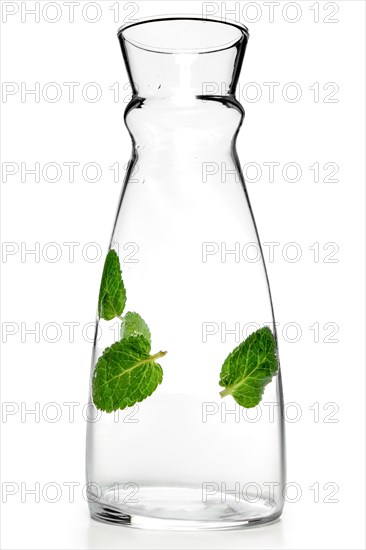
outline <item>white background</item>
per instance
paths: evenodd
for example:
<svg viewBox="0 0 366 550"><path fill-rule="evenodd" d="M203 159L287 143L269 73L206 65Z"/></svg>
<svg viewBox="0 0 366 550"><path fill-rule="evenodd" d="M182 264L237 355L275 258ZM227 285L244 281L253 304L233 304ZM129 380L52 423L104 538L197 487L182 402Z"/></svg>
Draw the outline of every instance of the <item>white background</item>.
<svg viewBox="0 0 366 550"><path fill-rule="evenodd" d="M20 488L2 507L2 544L5 549L164 548L220 548L363 549L364 495L364 315L364 66L365 8L364 1L312 2L282 2L275 6L272 23L267 2L211 3L218 17L236 6L238 19L248 26L251 34L240 81L239 98L247 114L237 145L241 164L257 163L263 172L255 183L255 164L247 173L247 183L262 242L278 242L273 261L267 261L279 331L285 402L298 404L288 406L287 437L288 480L302 490L297 502L287 502L281 520L270 526L237 532L179 533L134 530L91 522L81 490L84 483L85 424L81 412L87 396L91 344L83 336L82 327L93 322L103 260L91 261L97 249L84 245L93 242L106 251L122 182L114 183L110 165L127 163L132 145L122 120L130 89L122 89L128 81L116 36L117 27L125 21L162 13L202 13L201 2L120 2L117 14L117 2L99 1L100 19L92 24L97 12L93 6L82 12L87 2L80 0L72 24L64 2L54 2L43 12L45 1L40 1L40 22L23 10L34 8L35 2L2 2L2 79L10 95L2 95L2 170L19 170L2 183L2 206L3 273L2 310L3 336L2 398L8 413L2 417L2 483ZM36 164L59 163L63 173L58 182L47 181L56 174L52 170L37 182L32 174L21 177L21 162L30 168ZM51 503L52 491L37 504L34 495L22 495L21 484L28 489L39 483L41 491L47 483L57 483L63 490L58 502ZM98 182L86 181L94 176L92 168L85 179L81 169L87 162L99 163L103 172ZM288 162L301 166L299 181L289 181L295 172L281 172ZM55 412L44 405L58 402L62 415L58 423L49 421ZM94 90L84 86L95 81L103 92L99 101L92 102ZM39 100L20 92L37 84L41 87ZM71 183L65 162L80 162ZM265 162L280 163L272 183ZM70 502L66 482L77 482L74 502ZM73 103L64 82L78 82ZM336 181L323 181L332 170L326 162L337 165ZM66 402L75 402L75 422L70 422ZM39 405L40 419L20 412ZM115 102L110 85L120 83L120 100ZM67 323L76 322L74 342L70 342ZM39 322L40 338L24 333ZM70 261L68 243L77 243L74 261ZM56 249L47 243L57 243L61 258L52 263ZM290 261L296 250L286 243L297 243L298 261ZM314 163L320 163L319 182L314 178ZM24 252L39 245L39 257ZM273 99L269 95L269 82L276 82ZM335 486L334 502L326 502ZM319 502L315 502L315 487L319 487ZM314 324L319 323L319 336L315 336ZM58 89L62 96L52 102ZM302 96L291 102L296 91Z"/></svg>

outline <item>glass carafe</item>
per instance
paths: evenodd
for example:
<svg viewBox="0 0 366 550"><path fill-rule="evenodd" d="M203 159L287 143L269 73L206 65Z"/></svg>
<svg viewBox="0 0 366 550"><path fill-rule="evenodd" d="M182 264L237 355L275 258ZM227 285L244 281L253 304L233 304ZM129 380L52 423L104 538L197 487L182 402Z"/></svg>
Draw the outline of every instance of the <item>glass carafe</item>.
<svg viewBox="0 0 366 550"><path fill-rule="evenodd" d="M90 403L93 413L87 429L87 479L89 506L92 518L136 527L172 529L225 529L269 522L279 517L283 507L284 465L283 403L274 319L268 280L257 232L236 150L236 138L245 113L234 95L248 38L248 31L242 24L184 16L142 20L124 25L117 33L134 95L125 110L125 123L132 139L132 154L127 170L102 277L90 385Z"/></svg>

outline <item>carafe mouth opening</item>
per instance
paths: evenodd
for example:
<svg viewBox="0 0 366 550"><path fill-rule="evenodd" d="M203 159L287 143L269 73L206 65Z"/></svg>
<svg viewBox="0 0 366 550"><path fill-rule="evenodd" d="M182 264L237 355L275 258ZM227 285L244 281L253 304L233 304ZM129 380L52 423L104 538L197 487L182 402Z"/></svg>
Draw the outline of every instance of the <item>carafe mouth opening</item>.
<svg viewBox="0 0 366 550"><path fill-rule="evenodd" d="M191 54L216 52L230 48L243 41L247 41L249 36L248 30L243 24L230 20L224 20L213 17L201 17L197 15L161 15L163 16L150 17L126 23L119 28L117 33L118 37L138 48L157 53L168 54L184 53Z"/></svg>

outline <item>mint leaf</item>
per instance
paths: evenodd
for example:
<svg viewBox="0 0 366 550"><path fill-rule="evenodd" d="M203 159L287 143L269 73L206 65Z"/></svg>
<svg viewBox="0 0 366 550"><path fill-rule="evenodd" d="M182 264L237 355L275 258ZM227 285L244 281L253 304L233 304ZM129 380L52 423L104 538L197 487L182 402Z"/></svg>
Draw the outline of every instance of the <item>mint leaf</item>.
<svg viewBox="0 0 366 550"><path fill-rule="evenodd" d="M124 317L122 321L121 328L121 339L124 338L134 337L140 335L144 336L150 343L151 341L151 334L149 329L145 321L141 317L138 313L134 312L127 312Z"/></svg>
<svg viewBox="0 0 366 550"><path fill-rule="evenodd" d="M161 366L155 360L164 356L167 352L160 352L154 355L150 355L150 342L142 335L120 340L110 347L105 349L102 355L98 360L92 377L92 388L93 400L96 408L108 412L123 409L143 400L152 394L162 381L163 373Z"/></svg>
<svg viewBox="0 0 366 550"><path fill-rule="evenodd" d="M222 367L219 385L227 389L220 392L221 398L231 394L239 405L248 408L254 407L260 403L265 386L269 383L278 370L278 363L276 355L276 342L271 330L267 327L263 327L252 334L229 354Z"/></svg>
<svg viewBox="0 0 366 550"><path fill-rule="evenodd" d="M98 302L98 312L99 318L102 318L108 321L121 315L124 309L126 301L126 293L122 278L120 264L118 256L114 250L110 250L107 255L104 266L101 283Z"/></svg>

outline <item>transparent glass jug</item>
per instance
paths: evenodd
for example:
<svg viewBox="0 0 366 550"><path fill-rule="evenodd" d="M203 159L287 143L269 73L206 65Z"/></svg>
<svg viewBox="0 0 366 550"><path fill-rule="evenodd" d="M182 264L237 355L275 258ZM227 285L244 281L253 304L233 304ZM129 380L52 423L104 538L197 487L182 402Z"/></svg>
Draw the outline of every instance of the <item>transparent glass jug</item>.
<svg viewBox="0 0 366 550"><path fill-rule="evenodd" d="M225 529L269 522L279 517L283 507L284 459L283 401L274 320L268 280L254 219L234 144L245 113L234 95L248 38L248 30L239 23L184 16L149 19L124 25L117 33L134 95L125 110L125 123L132 139L132 151L105 262L98 304L98 318L90 381L90 401L93 412L87 431L87 476L89 505L92 518L136 527L166 529Z"/></svg>

